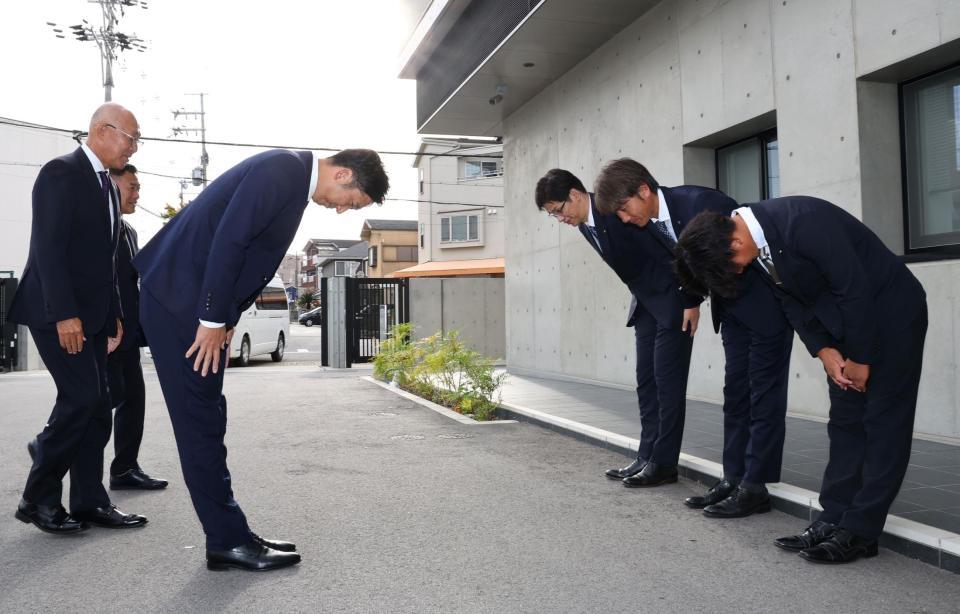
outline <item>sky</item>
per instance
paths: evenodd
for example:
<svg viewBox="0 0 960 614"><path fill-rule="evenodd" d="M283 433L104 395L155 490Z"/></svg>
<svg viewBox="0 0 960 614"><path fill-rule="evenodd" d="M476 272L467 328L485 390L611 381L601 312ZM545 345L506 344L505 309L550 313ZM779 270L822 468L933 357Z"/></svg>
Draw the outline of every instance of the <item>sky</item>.
<svg viewBox="0 0 960 614"><path fill-rule="evenodd" d="M397 79L400 52L426 3L422 0L273 0L269 2L242 0L149 0L149 8L128 7L117 29L146 40L147 52L122 52L114 67L113 99L135 113L144 137L172 138L174 126L198 127L199 121L173 117L173 109L199 110L199 97L191 95L203 91L208 141L261 144L295 148L328 147L336 148L361 147L387 151L416 151L420 141L415 124L415 82ZM83 20L100 25L100 6L85 0L45 0L41 2L7 3L3 10L4 36L0 38L0 84L0 116L62 128L86 130L92 111L104 101L99 54L95 43L56 38L48 21L68 27ZM200 144L146 142L130 161L141 171L141 210L127 218L139 232L141 245L159 229L162 221L150 214L180 201L180 181L155 175L189 176L200 160ZM299 251L309 238L358 239L363 219L417 219L416 202L388 202L340 215L311 203L289 251ZM417 199L417 175L412 156L384 155L392 187L387 197ZM210 179L260 149L208 145ZM199 189L190 186L184 199L195 197ZM199 139L194 134L176 138Z"/></svg>

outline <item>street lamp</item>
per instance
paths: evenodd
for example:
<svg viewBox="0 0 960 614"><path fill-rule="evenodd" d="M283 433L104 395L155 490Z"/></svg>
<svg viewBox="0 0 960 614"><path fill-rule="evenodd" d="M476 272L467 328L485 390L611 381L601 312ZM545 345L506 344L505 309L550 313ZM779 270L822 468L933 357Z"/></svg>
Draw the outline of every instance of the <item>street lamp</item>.
<svg viewBox="0 0 960 614"><path fill-rule="evenodd" d="M144 52L147 48L144 41L135 35L119 32L116 28L119 21L118 12L120 16L125 15L125 9L131 7L148 8L148 2L144 0L87 0L91 3L100 5L102 14L102 27L96 28L84 19L80 23L65 28L54 22L46 22L53 30L57 38L66 39L68 35L81 42L95 41L101 53L101 68L106 102L110 102L113 83L112 63L117 57L118 52L133 51Z"/></svg>

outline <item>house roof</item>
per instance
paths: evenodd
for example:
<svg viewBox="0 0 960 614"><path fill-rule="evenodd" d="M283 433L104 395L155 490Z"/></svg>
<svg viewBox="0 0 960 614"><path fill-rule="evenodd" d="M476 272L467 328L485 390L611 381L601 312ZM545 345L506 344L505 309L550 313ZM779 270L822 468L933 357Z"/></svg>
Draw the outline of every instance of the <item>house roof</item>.
<svg viewBox="0 0 960 614"><path fill-rule="evenodd" d="M418 220L390 220L366 219L364 223L364 229L375 230L409 230L416 231L418 227Z"/></svg>
<svg viewBox="0 0 960 614"><path fill-rule="evenodd" d="M361 242L360 240L327 239L320 239L309 239L301 251L305 252L313 244L318 244L331 245L335 246L339 251L353 246Z"/></svg>
<svg viewBox="0 0 960 614"><path fill-rule="evenodd" d="M390 277L448 277L493 274L505 274L505 258L490 258L488 259L460 260L433 262L427 262L393 272Z"/></svg>
<svg viewBox="0 0 960 614"><path fill-rule="evenodd" d="M319 259L317 265L319 267L323 266L327 263L342 260L348 260L352 261L359 260L364 260L368 257L369 244L365 241L359 241L354 245L337 253L324 256Z"/></svg>

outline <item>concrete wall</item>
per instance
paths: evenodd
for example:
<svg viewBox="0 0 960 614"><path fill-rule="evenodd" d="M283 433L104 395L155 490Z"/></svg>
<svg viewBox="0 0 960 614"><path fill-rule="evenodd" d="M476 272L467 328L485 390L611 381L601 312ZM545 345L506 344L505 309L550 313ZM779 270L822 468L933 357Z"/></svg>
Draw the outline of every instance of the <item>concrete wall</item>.
<svg viewBox="0 0 960 614"><path fill-rule="evenodd" d="M21 277L28 255L32 219L31 196L32 188L41 166L52 158L68 153L77 147L76 143L66 135L29 128L5 125L0 125L0 271L12 271L15 277ZM19 337L18 370L44 368L26 327L19 327Z"/></svg>
<svg viewBox="0 0 960 614"><path fill-rule="evenodd" d="M411 278L410 283L410 303L411 321L414 325L416 338L425 337L440 331L458 330L469 346L487 357L500 360L505 357L504 294L504 278Z"/></svg>
<svg viewBox="0 0 960 614"><path fill-rule="evenodd" d="M439 157L426 154L421 157L419 166L423 181L423 192L420 199L426 202L419 204L419 223L423 226L424 244L419 250L419 263L457 260L497 258L504 256L504 235L505 217L503 213L503 176L461 180L463 159L456 157ZM479 215L479 242L464 244L440 244L440 215L456 211ZM485 155L498 154L503 150L500 146L471 148L463 154L466 160L472 155ZM497 207L481 208L452 205L435 205L431 202L499 205ZM451 151L450 147L431 146L430 153Z"/></svg>
<svg viewBox="0 0 960 614"><path fill-rule="evenodd" d="M505 123L506 258L507 360L513 370L634 386L633 331L624 328L629 293L576 232L535 211L533 191L537 179L552 166L570 169L590 187L605 160L628 155L645 163L663 185L714 183L713 148L776 125L778 136L782 194L808 194L831 200L865 220L898 254L903 251L897 82L960 60L955 41L960 35L960 2L921 0L906 3L889 0L681 0L661 2L508 118ZM959 263L943 261L911 266L928 291L931 316L916 428L917 432L960 438L960 394L957 369ZM705 304L694 351L689 388L690 396L720 402L722 393L723 355ZM821 365L797 341L791 368L790 410L824 418L829 404Z"/></svg>

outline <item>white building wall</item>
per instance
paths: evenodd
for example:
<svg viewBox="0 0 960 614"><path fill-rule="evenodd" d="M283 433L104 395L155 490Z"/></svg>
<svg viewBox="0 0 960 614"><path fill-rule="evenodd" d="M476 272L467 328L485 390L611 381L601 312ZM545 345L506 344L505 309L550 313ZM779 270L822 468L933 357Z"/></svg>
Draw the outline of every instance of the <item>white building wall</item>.
<svg viewBox="0 0 960 614"><path fill-rule="evenodd" d="M497 205L489 208L474 208L457 205L434 205L421 203L419 207L419 224L424 225L424 245L419 251L419 262L497 258L504 256L504 238L503 177L462 180L462 158L443 156L432 156L431 153L454 153L450 147L432 146L421 158L419 167L423 173L424 189L421 200L434 202ZM483 246L440 246L440 214L456 211L480 215ZM501 153L500 146L478 148L474 147L464 150L464 157L469 159L473 155L493 155Z"/></svg>
<svg viewBox="0 0 960 614"><path fill-rule="evenodd" d="M679 0L660 3L505 120L506 274L507 360L513 370L634 387L634 331L624 328L629 292L574 229L560 225L535 208L533 191L537 180L550 168L561 167L576 173L589 188L605 160L628 155L645 163L663 185L694 183L713 185L713 148L775 124L778 132L782 194L808 194L832 201L865 220L896 252L903 250L896 87L892 81L857 80L960 37L960 3L948 0L836 0ZM960 390L957 376L958 262L942 261L910 266L927 290L931 317L916 426L919 433L960 438ZM705 303L691 367L689 396L720 402L722 397L723 354ZM820 365L797 341L791 366L790 410L801 414L825 418L828 407L826 382Z"/></svg>
<svg viewBox="0 0 960 614"><path fill-rule="evenodd" d="M0 271L13 271L14 277L20 278L27 260L32 220L31 195L33 185L42 165L51 159L70 152L78 146L69 136L38 129L6 125L0 125ZM20 327L19 341L20 345L18 369L33 369L42 368L42 364L25 327Z"/></svg>

